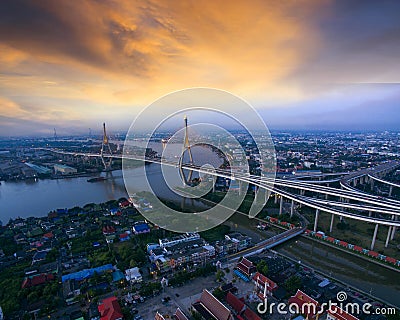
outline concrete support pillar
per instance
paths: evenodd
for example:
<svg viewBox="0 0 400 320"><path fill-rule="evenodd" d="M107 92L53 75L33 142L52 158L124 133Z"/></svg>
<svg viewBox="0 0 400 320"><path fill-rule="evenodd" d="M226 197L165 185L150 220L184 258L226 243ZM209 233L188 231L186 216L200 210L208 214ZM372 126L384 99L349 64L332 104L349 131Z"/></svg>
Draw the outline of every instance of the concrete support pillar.
<svg viewBox="0 0 400 320"><path fill-rule="evenodd" d="M376 239L377 234L379 225L377 224L376 224L372 240L371 245L371 250L373 250L375 245Z"/></svg>
<svg viewBox="0 0 400 320"><path fill-rule="evenodd" d="M328 200L328 194L326 192L325 196L325 200Z"/></svg>
<svg viewBox="0 0 400 320"><path fill-rule="evenodd" d="M276 205L278 202L278 195L279 194L275 193L275 197L274 202Z"/></svg>
<svg viewBox="0 0 400 320"><path fill-rule="evenodd" d="M243 195L242 194L242 181L239 180L239 196Z"/></svg>
<svg viewBox="0 0 400 320"><path fill-rule="evenodd" d="M317 230L317 228L319 213L319 209L316 209L315 217L314 226L314 232L318 231Z"/></svg>
<svg viewBox="0 0 400 320"><path fill-rule="evenodd" d="M371 192L374 188L374 181L371 177L370 183L371 187Z"/></svg>
<svg viewBox="0 0 400 320"><path fill-rule="evenodd" d="M369 211L369 217L373 216L372 215L372 211Z"/></svg>
<svg viewBox="0 0 400 320"><path fill-rule="evenodd" d="M393 226L392 229L391 239L389 240L394 240L395 235L397 230L397 227ZM394 215L392 217L394 218L391 218L395 221L399 219L396 218L398 217Z"/></svg>
<svg viewBox="0 0 400 320"><path fill-rule="evenodd" d="M389 191L389 197L393 196L392 195L393 190L393 186L391 184Z"/></svg>
<svg viewBox="0 0 400 320"><path fill-rule="evenodd" d="M279 215L283 214L282 213L283 207L283 196L281 196L280 202Z"/></svg>
<svg viewBox="0 0 400 320"><path fill-rule="evenodd" d="M389 226L388 232L385 244L385 248L387 248L389 243L390 238L392 231L392 226Z"/></svg>
<svg viewBox="0 0 400 320"><path fill-rule="evenodd" d="M330 233L331 233L333 229L334 219L334 214L332 214L331 218L330 229Z"/></svg>
<svg viewBox="0 0 400 320"><path fill-rule="evenodd" d="M294 200L291 200L291 206L290 217L292 217L294 213Z"/></svg>
<svg viewBox="0 0 400 320"><path fill-rule="evenodd" d="M392 229L391 240L394 240L396 233L397 229L398 228L394 226Z"/></svg>

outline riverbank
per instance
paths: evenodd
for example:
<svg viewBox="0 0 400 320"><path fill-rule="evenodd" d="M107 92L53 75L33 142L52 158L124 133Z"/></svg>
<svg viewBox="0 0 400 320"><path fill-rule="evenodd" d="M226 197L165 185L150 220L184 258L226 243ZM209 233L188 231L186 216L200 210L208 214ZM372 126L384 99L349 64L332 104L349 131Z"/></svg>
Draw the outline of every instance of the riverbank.
<svg viewBox="0 0 400 320"><path fill-rule="evenodd" d="M2 182L0 189L0 220L6 223L11 219L19 217L25 218L32 217L41 217L45 216L51 211L60 208L60 209L69 208L76 206L83 206L88 203L100 203L128 196L125 188L122 171L115 171L102 174L101 176L107 177L107 181L99 183L91 183L87 182L88 176L58 179L12 181Z"/></svg>

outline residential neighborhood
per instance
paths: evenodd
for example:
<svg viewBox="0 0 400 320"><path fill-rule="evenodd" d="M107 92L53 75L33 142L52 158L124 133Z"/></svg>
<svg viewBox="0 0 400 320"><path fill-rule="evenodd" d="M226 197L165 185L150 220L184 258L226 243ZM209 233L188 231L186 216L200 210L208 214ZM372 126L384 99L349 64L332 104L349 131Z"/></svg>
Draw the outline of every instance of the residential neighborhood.
<svg viewBox="0 0 400 320"><path fill-rule="evenodd" d="M276 315L259 314L257 307L265 298L278 302L297 303L300 309L303 302L319 303L336 298L337 292L349 288L328 280L308 269L269 250L257 255L242 257L239 253L253 246L256 238L223 225L205 232L180 234L164 230L143 218L128 199L121 198L117 201L110 201L100 204L88 204L82 208L60 209L50 212L47 217L10 220L0 231L2 247L0 284L9 289L0 296L1 308L8 319L63 319L67 320L90 319L180 319L279 319ZM370 300L354 293L353 299L359 303ZM306 318L315 320L316 314L300 314ZM329 320L333 320L334 314L323 313ZM357 319L370 319L363 314L358 314ZM256 228L264 230L268 228L265 224ZM374 307L382 306L381 302L374 302ZM290 223L278 222L283 225L293 227ZM270 218L270 223L277 223L274 218ZM340 320L353 318L343 316Z"/></svg>

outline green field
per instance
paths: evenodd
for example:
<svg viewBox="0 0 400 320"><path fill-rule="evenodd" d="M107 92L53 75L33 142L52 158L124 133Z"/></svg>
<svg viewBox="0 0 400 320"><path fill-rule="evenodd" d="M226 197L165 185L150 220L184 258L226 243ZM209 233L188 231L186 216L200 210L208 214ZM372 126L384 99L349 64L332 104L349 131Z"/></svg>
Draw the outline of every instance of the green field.
<svg viewBox="0 0 400 320"><path fill-rule="evenodd" d="M322 231L333 237L362 247L368 249L370 248L373 234L374 233L375 225L361 221L347 218L344 218L341 226L339 217L335 217L332 233L329 232L331 220L331 215L320 210L318 224L318 231ZM400 258L400 250L396 247L400 244L399 235L395 236L394 240L390 241L388 248L384 247L388 231L388 226L379 226L374 250L378 252L392 257L398 259ZM301 211L310 222L309 227L312 231L315 217L315 209L302 207Z"/></svg>

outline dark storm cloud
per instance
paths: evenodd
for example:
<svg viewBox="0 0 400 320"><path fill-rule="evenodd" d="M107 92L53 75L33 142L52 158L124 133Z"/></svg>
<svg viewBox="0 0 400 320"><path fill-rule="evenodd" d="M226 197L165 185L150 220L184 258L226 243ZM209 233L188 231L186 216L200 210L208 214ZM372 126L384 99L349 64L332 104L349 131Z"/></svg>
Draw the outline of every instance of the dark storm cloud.
<svg viewBox="0 0 400 320"><path fill-rule="evenodd" d="M125 19L128 13L123 11L123 2L118 3L111 1L91 1L85 0L77 2L61 0L57 1L45 0L41 1L5 0L0 3L0 43L19 49L57 64L63 63L63 59L78 63L113 72L125 72L131 75L148 76L153 64L157 63L157 57L151 52L145 48L149 37L149 29L157 33L161 29L168 31L170 26L160 23L161 19L151 16L138 6L131 5L132 19ZM160 51L168 52L168 47L160 42ZM150 2L146 7L151 7Z"/></svg>
<svg viewBox="0 0 400 320"><path fill-rule="evenodd" d="M51 9L57 5L61 6L61 2L57 1L41 1L5 0L0 3L0 42L31 52L47 56L60 54L65 57L70 57L84 61L88 63L104 63L107 61L95 49L89 46L86 40L85 20L79 20L80 14L79 9L68 12L68 7L64 13L66 17L68 14L71 19L64 19L62 15L56 13Z"/></svg>
<svg viewBox="0 0 400 320"><path fill-rule="evenodd" d="M321 46L311 54L297 70L288 76L288 81L294 81L307 90L324 89L337 83L378 82L400 82L400 1L335 1L329 12L316 18L313 23L320 33Z"/></svg>

